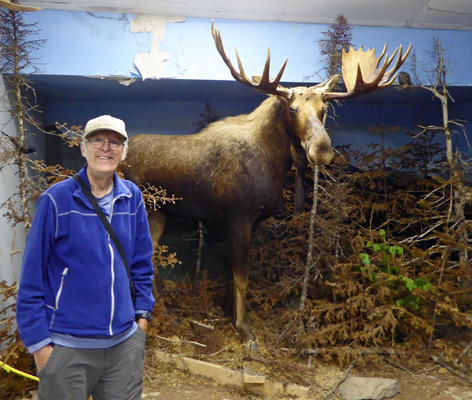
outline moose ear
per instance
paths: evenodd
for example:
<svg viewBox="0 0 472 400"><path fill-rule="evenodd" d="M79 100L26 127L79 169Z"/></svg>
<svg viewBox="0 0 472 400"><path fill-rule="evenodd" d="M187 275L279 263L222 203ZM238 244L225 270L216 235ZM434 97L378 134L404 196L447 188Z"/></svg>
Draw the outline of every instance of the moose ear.
<svg viewBox="0 0 472 400"><path fill-rule="evenodd" d="M326 81L318 84L318 85L311 87L311 90L315 93L324 93L333 91L333 90L339 81L341 77L340 75L334 75L331 77Z"/></svg>

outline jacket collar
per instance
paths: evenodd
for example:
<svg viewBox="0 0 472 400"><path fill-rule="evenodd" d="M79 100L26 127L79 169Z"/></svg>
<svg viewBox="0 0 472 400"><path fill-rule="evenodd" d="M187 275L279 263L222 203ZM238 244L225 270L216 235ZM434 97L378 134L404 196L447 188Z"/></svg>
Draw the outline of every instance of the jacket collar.
<svg viewBox="0 0 472 400"><path fill-rule="evenodd" d="M113 180L114 188L113 198L115 200L122 197L131 197L132 195L130 191L120 178L115 171ZM80 199L87 207L93 209L89 201L76 181L76 184L78 187L74 192L73 196ZM77 173L84 181L89 188L91 187L87 174L87 164Z"/></svg>

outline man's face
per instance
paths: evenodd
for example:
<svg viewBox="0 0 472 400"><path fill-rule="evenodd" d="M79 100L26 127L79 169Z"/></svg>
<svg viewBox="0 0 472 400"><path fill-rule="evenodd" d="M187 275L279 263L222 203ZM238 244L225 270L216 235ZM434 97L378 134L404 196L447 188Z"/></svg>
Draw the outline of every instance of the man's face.
<svg viewBox="0 0 472 400"><path fill-rule="evenodd" d="M114 172L120 163L125 158L127 150L124 146L124 137L115 132L106 130L94 133L88 136L81 146L82 155L86 158L89 170L95 173L107 173Z"/></svg>

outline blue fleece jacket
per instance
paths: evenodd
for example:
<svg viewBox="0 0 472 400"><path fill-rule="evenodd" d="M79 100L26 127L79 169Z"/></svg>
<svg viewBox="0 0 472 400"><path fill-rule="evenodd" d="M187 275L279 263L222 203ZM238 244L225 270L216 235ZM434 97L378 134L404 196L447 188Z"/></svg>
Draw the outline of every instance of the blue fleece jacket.
<svg viewBox="0 0 472 400"><path fill-rule="evenodd" d="M110 213L104 210L123 246L136 290L137 301L133 307L126 268L113 242L77 182L71 178L54 185L41 195L28 237L23 260L23 266L16 309L19 332L25 346L31 346L47 339L51 332L86 337L108 337L122 333L134 324L135 310L151 311L154 304L152 289L153 268L152 263L153 247L141 191L131 182L120 179L115 173L114 182L114 198ZM79 174L90 188L85 166Z"/></svg>

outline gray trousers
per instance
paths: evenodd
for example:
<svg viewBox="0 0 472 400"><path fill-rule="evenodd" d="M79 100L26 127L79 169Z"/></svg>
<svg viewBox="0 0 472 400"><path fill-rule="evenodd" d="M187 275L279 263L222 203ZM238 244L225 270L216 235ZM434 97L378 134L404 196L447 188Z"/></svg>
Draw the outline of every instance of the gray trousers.
<svg viewBox="0 0 472 400"><path fill-rule="evenodd" d="M40 379L38 393L38 400L87 400L91 394L94 400L140 400L142 396L143 371L146 335L139 327L132 336L123 342L111 348L105 349L73 349L59 346L55 346L51 355L45 366L38 375Z"/></svg>

